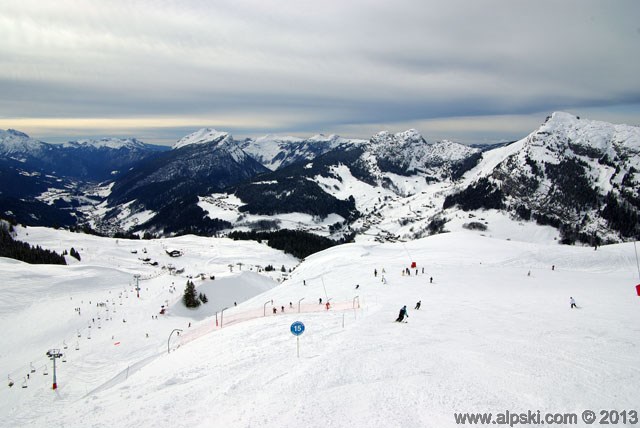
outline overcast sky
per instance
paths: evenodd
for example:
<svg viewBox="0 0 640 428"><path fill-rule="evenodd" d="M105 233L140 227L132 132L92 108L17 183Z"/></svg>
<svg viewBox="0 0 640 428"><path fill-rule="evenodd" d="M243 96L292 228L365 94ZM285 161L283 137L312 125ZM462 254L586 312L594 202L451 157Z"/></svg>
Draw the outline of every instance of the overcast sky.
<svg viewBox="0 0 640 428"><path fill-rule="evenodd" d="M572 1L342 0L307 1L233 0L64 1L4 0L0 2L0 128L16 128L42 140L56 142L88 136L134 136L150 143L170 143L192 131L205 126L232 132L237 138L272 133L302 136L323 133L366 138L381 130L399 131L414 127L430 140L448 138L463 142L489 142L521 138L537 127L551 111L564 110L588 118L640 125L640 1Z"/></svg>

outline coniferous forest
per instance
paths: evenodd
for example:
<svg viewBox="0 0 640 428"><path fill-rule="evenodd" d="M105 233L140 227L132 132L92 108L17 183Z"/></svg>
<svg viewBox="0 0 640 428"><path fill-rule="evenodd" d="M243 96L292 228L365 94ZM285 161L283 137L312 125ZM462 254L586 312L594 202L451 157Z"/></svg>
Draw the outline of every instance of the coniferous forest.
<svg viewBox="0 0 640 428"><path fill-rule="evenodd" d="M39 246L34 247L26 243L14 239L12 235L12 227L9 223L0 222L0 257L4 257L11 258L32 264L59 264L66 265L65 257L53 251L43 249Z"/></svg>
<svg viewBox="0 0 640 428"><path fill-rule="evenodd" d="M347 239L336 241L306 232L284 229L272 232L256 232L258 231L245 232L235 231L229 234L229 237L235 240L255 240L261 242L266 239L267 245L273 248L281 250L301 259L306 257L314 253L348 241Z"/></svg>

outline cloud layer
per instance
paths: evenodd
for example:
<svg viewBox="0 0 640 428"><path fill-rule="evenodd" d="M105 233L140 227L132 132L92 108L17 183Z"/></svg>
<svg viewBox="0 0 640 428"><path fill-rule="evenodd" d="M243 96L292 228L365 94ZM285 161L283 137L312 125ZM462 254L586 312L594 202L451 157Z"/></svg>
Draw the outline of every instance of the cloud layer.
<svg viewBox="0 0 640 428"><path fill-rule="evenodd" d="M640 3L634 0L611 2L585 0L520 2L506 0L475 2L454 0L384 1L271 1L267 0L175 1L70 1L6 0L0 3L0 126L61 135L131 132L163 141L190 127L215 126L243 136L275 131L302 134L314 132L356 132L363 138L383 127L395 130L414 123L426 135L436 135L448 122L460 125L448 137L462 140L499 139L526 133L551 111L561 109L612 116L620 121L637 118L640 111L640 22ZM481 119L495 125L493 138ZM624 110L624 116L609 113Z"/></svg>

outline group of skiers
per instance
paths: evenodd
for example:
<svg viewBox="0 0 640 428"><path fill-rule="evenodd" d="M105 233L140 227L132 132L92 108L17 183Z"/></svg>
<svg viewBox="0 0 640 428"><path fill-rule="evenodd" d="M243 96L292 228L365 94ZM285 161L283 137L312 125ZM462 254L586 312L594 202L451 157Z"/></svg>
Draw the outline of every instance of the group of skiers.
<svg viewBox="0 0 640 428"><path fill-rule="evenodd" d="M407 308L405 304L400 310L399 314L396 320L394 321L399 322L406 322L404 319L409 317L407 312ZM414 308L415 310L419 310L421 306L421 300L419 300L416 304Z"/></svg>
<svg viewBox="0 0 640 428"><path fill-rule="evenodd" d="M406 322L404 318L408 318L407 308L405 304L400 310L399 314L395 322ZM408 267L402 270L402 276L410 276L412 271ZM419 310L421 306L421 299L415 305L414 309ZM414 263L411 268L415 268L415 274L417 277L419 271ZM430 284L433 284L433 278L434 277L430 276L429 281ZM424 267L421 267L421 273L424 274L425 272Z"/></svg>
<svg viewBox="0 0 640 428"><path fill-rule="evenodd" d="M406 305L404 305L400 310L397 319L394 321L399 322L406 322L405 319L409 317ZM578 307L573 297L570 297L570 301L569 301L571 310L572 309L574 308L578 309ZM416 304L414 308L415 310L419 310L421 306L421 300L419 300Z"/></svg>
<svg viewBox="0 0 640 428"><path fill-rule="evenodd" d="M273 314L277 314L278 310L277 307L274 306L272 309ZM285 306L283 305L281 305L280 309L281 313L284 313L285 311ZM291 302L289 302L289 308L292 309L293 309L293 303Z"/></svg>

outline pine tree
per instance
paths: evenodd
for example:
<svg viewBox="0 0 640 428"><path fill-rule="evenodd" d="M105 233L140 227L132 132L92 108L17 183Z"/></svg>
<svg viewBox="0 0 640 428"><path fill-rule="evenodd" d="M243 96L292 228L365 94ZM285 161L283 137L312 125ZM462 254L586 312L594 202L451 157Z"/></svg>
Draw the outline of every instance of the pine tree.
<svg viewBox="0 0 640 428"><path fill-rule="evenodd" d="M75 258L79 261L81 260L80 254L72 247L69 252L70 256L74 257Z"/></svg>
<svg viewBox="0 0 640 428"><path fill-rule="evenodd" d="M188 280L185 288L183 298L183 302L187 308L196 308L200 305L200 301L197 297L194 283L192 281Z"/></svg>
<svg viewBox="0 0 640 428"><path fill-rule="evenodd" d="M34 247L24 242L14 240L11 234L11 228L0 227L0 257L8 257L23 261L27 263L38 264L67 264L63 256L50 250L43 249L38 246Z"/></svg>

